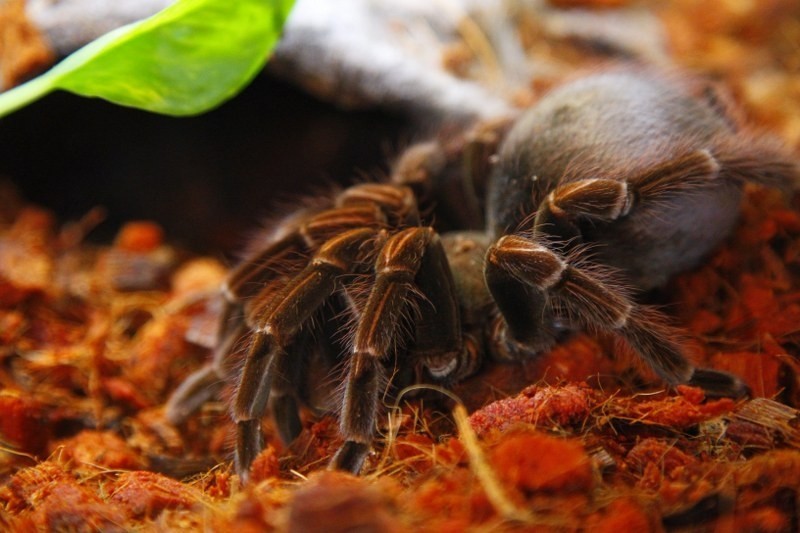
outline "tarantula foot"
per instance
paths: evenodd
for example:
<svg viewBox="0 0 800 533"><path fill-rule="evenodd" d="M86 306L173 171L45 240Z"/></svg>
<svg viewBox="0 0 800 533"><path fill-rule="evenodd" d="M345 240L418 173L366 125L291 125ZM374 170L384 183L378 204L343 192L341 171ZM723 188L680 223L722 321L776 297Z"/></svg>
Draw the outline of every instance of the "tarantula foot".
<svg viewBox="0 0 800 533"><path fill-rule="evenodd" d="M239 474L242 486L248 483L250 467L257 456L263 448L263 438L261 432L261 427L260 420L245 420L237 423L237 442L235 460L235 470Z"/></svg>
<svg viewBox="0 0 800 533"><path fill-rule="evenodd" d="M522 361L533 357L546 350L546 348L538 349L522 343L517 342L513 339L507 338L497 338L491 344L491 354L495 361L510 362Z"/></svg>
<svg viewBox="0 0 800 533"><path fill-rule="evenodd" d="M343 443L332 459L329 465L329 469L347 471L357 475L361 469L366 458L370 450L370 445L348 440Z"/></svg>
<svg viewBox="0 0 800 533"><path fill-rule="evenodd" d="M511 334L505 320L499 316L494 319L489 349L494 360L504 362L513 362L528 359L548 350L556 344L560 335L554 333L550 335L544 327L534 333L529 335L524 339L518 340Z"/></svg>
<svg viewBox="0 0 800 533"><path fill-rule="evenodd" d="M175 425L180 424L187 420L191 414L198 410L205 403L218 395L223 386L223 382L213 364L208 364L189 376L185 380L172 394L165 407L165 415L168 421Z"/></svg>
<svg viewBox="0 0 800 533"><path fill-rule="evenodd" d="M751 395L751 390L741 379L732 374L722 371L703 368L696 368L687 384L696 387L702 388L708 397L726 397L738 399L747 397Z"/></svg>

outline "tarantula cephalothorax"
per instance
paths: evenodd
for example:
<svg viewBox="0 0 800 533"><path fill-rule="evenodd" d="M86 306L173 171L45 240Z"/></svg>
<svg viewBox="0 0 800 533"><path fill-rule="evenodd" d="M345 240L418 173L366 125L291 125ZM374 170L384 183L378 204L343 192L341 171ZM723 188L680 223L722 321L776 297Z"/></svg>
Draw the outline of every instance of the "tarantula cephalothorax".
<svg viewBox="0 0 800 533"><path fill-rule="evenodd" d="M484 353L503 360L517 360L549 348L563 333L573 330L607 331L623 339L667 384L693 383L716 395L743 395L747 387L733 375L694 367L684 355L684 345L660 313L633 300L631 293L659 286L676 273L694 266L727 236L737 217L743 184L750 182L789 188L797 176L797 167L772 141L746 132L710 84L673 73L620 67L563 84L522 115L509 130L483 182L476 154L495 150L497 142L478 135L455 150L438 141L412 146L400 159L389 183L353 185L323 204L300 210L257 241L254 251L228 276L219 345L212 363L189 377L173 396L166 411L173 420L181 420L215 392L212 385L224 377L238 382L231 413L237 425L236 468L244 481L261 444L260 420L269 405L281 438L288 442L300 433L299 403L313 404L320 391L337 390L342 444L331 466L358 472L370 448L384 391L390 380L425 379L449 383L475 372ZM439 234L421 217L418 203L435 205L437 217L446 219L448 210L469 229L475 200L485 200L485 230ZM232 362L237 351L245 358L241 371Z"/></svg>

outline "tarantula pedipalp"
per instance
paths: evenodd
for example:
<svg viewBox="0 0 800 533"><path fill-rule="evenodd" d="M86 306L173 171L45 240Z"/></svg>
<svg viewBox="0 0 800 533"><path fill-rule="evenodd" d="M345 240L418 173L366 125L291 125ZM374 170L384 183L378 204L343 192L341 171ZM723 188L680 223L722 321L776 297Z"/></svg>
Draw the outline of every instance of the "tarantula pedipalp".
<svg viewBox="0 0 800 533"><path fill-rule="evenodd" d="M313 380L338 368L340 429L345 441L332 460L332 467L358 472L371 446L382 392L390 379L414 377L453 382L476 371L485 352L499 360L519 360L551 347L566 331L610 331L626 341L668 384L693 383L716 395L743 395L747 386L733 375L694 367L685 356L681 337L657 311L632 299L633 291L653 288L701 261L730 231L737 217L744 183L751 182L788 188L797 180L798 167L773 141L750 133L739 124L710 84L680 74L622 67L589 75L558 87L517 120L500 146L487 185L484 230L439 234L419 216L418 199L430 194L441 210L475 207L441 194L459 187L476 188L472 173L456 171L475 147L451 153L435 142L413 146L401 159L390 183L354 185L320 207L305 209L285 219L229 277L223 292L227 303L214 361L191 376L172 396L166 413L174 420L181 420L210 396L222 376L239 381L231 413L237 425L236 468L244 481L261 444L260 420L269 404L282 440L291 441L300 431L299 402L309 403L320 385ZM320 332L351 325L351 336L341 343ZM237 344L246 346L241 373L231 368Z"/></svg>

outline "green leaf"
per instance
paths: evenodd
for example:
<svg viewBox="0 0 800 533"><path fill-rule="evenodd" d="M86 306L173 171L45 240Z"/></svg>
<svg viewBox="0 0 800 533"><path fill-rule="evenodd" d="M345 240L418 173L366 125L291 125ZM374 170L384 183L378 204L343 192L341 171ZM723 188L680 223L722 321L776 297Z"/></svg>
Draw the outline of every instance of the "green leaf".
<svg viewBox="0 0 800 533"><path fill-rule="evenodd" d="M0 95L0 118L58 88L85 96L102 98L118 104L170 115L194 115L212 109L239 92L261 70L277 40L294 0L180 0L150 18L117 29L88 44L39 77Z"/></svg>

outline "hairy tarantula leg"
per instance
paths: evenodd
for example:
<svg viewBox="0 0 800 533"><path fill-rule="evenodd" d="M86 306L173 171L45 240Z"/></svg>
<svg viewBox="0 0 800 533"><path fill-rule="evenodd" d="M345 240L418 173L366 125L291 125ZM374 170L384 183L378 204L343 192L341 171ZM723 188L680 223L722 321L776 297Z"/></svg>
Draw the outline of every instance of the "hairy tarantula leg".
<svg viewBox="0 0 800 533"><path fill-rule="evenodd" d="M625 326L621 327L617 332L669 385L686 384L702 388L708 397L725 397L740 398L750 395L750 389L738 376L718 370L694 367L683 355L684 336L680 330L670 326L664 316L653 308L647 306L635 305L632 309ZM668 372L661 371L672 369L669 365L677 355L683 358L691 372L690 378L679 381L670 381Z"/></svg>
<svg viewBox="0 0 800 533"><path fill-rule="evenodd" d="M417 202L413 192L409 187L392 184L379 184L367 183L350 187L342 192L337 199L337 205L344 207L365 204L379 207L388 218L391 226L416 226L420 224L420 217Z"/></svg>
<svg viewBox="0 0 800 533"><path fill-rule="evenodd" d="M534 223L535 233L550 241L561 242L581 237L578 222L582 219L610 222L628 214L637 200L652 202L655 197L685 191L698 186L708 185L718 173L720 166L707 150L698 150L672 160L626 180L595 178L567 182L554 189L539 206Z"/></svg>
<svg viewBox="0 0 800 533"><path fill-rule="evenodd" d="M277 278L288 265L295 263L299 266L304 253L335 236L347 230L371 227L379 227L385 223L385 218L376 205L355 205L324 210L311 216L304 211L305 218L301 223L293 217L282 225L270 238L260 251L241 263L229 273L223 285L223 294L228 302L234 302L246 300L255 296L270 282Z"/></svg>
<svg viewBox="0 0 800 533"><path fill-rule="evenodd" d="M376 260L374 284L360 318L353 342L353 351L345 384L344 401L340 419L340 430L346 441L332 459L330 467L355 472L359 471L368 452L375 432L380 390L386 379L382 362L394 352L396 341L402 337L401 332L413 310L409 305L409 297L419 290L415 282L425 254L437 254L442 245L432 228L413 227L402 231L390 237L380 251Z"/></svg>
<svg viewBox="0 0 800 533"><path fill-rule="evenodd" d="M223 310L220 316L217 336L220 340L213 353L212 361L191 374L171 395L165 407L165 415L172 424L181 423L205 403L215 396L222 387L230 371L230 361L235 347L244 337L246 329L242 317L243 309L240 301L252 297L277 276L279 266L283 266L304 247L304 238L298 232L299 224L294 216L280 225L276 232L271 235L268 244L257 254L242 262L229 273L222 287Z"/></svg>
<svg viewBox="0 0 800 533"><path fill-rule="evenodd" d="M217 335L219 340L211 361L192 374L173 392L165 407L166 418L176 424L182 422L206 402L216 395L230 371L230 361L236 345L244 338L245 328L242 315L244 311L240 302L253 297L263 290L264 286L278 276L281 269L305 248L307 239L300 232L302 227L313 223L314 217L303 223L310 215L307 209L283 220L275 231L269 235L258 253L251 256L231 271L222 285L223 310L220 316Z"/></svg>
<svg viewBox="0 0 800 533"><path fill-rule="evenodd" d="M265 355L269 355L275 350L287 345L298 330L335 290L338 276L347 273L364 243L375 236L375 229L364 228L347 231L325 243L316 254L308 266L277 292L271 292L270 298L251 308L247 322L257 332L246 360L241 387L236 396L235 409L239 417L248 418L253 415L248 404L254 396L252 392L258 387L265 363L259 360ZM275 346L266 350L262 347L268 343Z"/></svg>
<svg viewBox="0 0 800 533"><path fill-rule="evenodd" d="M245 480L251 463L260 448L260 431L258 422L265 410L269 395L272 369L276 366L280 369L285 363L275 362L276 358L287 357L285 350L299 329L336 289L338 277L349 272L364 244L375 237L376 231L370 227L347 231L325 243L314 256L309 265L276 293L272 287L264 288L271 293L268 299L260 300L261 305L252 307L247 317L247 322L255 332L252 337L250 349L246 357L240 387L234 399L233 416L237 424L237 471Z"/></svg>
<svg viewBox="0 0 800 533"><path fill-rule="evenodd" d="M176 424L182 422L218 392L231 371L231 359L236 345L244 338L245 326L242 315L244 311L241 302L263 291L264 286L278 276L279 267L283 266L301 251L305 245L303 236L298 231L301 226L296 215L283 222L275 232L269 236L266 246L257 254L242 262L228 274L222 286L223 309L219 317L217 337L219 340L212 357L212 361L191 374L173 393L167 402L165 412L167 419Z"/></svg>
<svg viewBox="0 0 800 533"><path fill-rule="evenodd" d="M303 363L306 357L297 357L292 354L305 354L312 350L311 342L312 336L299 334L289 347L276 354L273 364L269 371L270 389L270 409L281 441L288 444L296 438L302 430L302 424L299 414L299 407L296 394L301 380L301 372L304 367Z"/></svg>
<svg viewBox="0 0 800 533"><path fill-rule="evenodd" d="M304 249L304 238L298 233L294 232L284 235L278 239L271 242L258 254L242 262L229 273L222 287L222 292L227 302L231 304L251 297L260 292L264 285L276 277L280 267L285 265L290 259Z"/></svg>
<svg viewBox="0 0 800 533"><path fill-rule="evenodd" d="M248 308L258 307L273 296L273 291L264 291L265 286L272 283L289 264L298 263L308 249L348 229L380 226L386 222L379 205L353 205L323 210L317 213L305 210L284 220L275 232L270 234L258 253L252 255L231 271L223 285L222 292L225 302L225 308L220 320L220 332L218 336L222 340L214 353L213 362L201 368L176 390L168 402L166 412L169 419L176 423L181 422L216 393L228 373L224 367L229 366L226 361L233 347L242 336L241 332L235 335L232 330L239 330L243 324L241 318L232 315L242 313L241 301L250 300ZM342 197L345 201L348 196L343 193Z"/></svg>
<svg viewBox="0 0 800 533"><path fill-rule="evenodd" d="M694 376L699 383L709 383L716 393L733 396L742 396L747 387L741 381L724 373L703 369L697 371L684 355L682 344L676 330L667 325L664 317L651 308L636 305L622 291L567 263L556 254L542 245L522 237L513 235L502 238L487 254L487 262L507 274L506 282L528 286L544 293L572 319L587 329L613 332L625 339L662 379L672 385L691 382ZM501 304L500 308L504 316L517 312L512 308L504 308Z"/></svg>
<svg viewBox="0 0 800 533"><path fill-rule="evenodd" d="M165 418L173 425L181 424L203 405L216 397L222 388L224 382L213 362L209 362L190 374L171 395L164 407Z"/></svg>
<svg viewBox="0 0 800 533"><path fill-rule="evenodd" d="M436 199L437 211L442 210L447 214L447 219L453 221L458 228L481 230L484 217L483 201L486 197L487 178L491 175L491 167L497 159L492 156L497 152L499 144L513 123L509 116L480 122L463 135L453 136L446 133L435 139L414 144L405 149L391 170L391 183L410 187L417 198L425 202Z"/></svg>
<svg viewBox="0 0 800 533"><path fill-rule="evenodd" d="M487 261L484 274L487 284L500 311L500 316L494 318L490 324L491 331L489 338L494 340L489 344L493 359L509 362L518 360L527 355L534 355L550 348L555 344L557 335L555 325L548 320L547 295L542 291L524 285L512 278L498 266Z"/></svg>
<svg viewBox="0 0 800 533"><path fill-rule="evenodd" d="M416 197L426 199L433 197L433 192L438 185L437 178L441 176L449 162L444 146L437 139L432 141L420 142L406 148L394 164L391 173L391 180L393 184L409 187L414 191Z"/></svg>
<svg viewBox="0 0 800 533"><path fill-rule="evenodd" d="M236 424L235 469L243 483L247 483L249 476L249 468L255 458L263 448L263 438L261 432L260 418L265 410L269 396L269 385L268 372L273 363L275 349L273 339L261 332L257 332L252 335L242 376L242 382L234 400L233 413L232 417Z"/></svg>
<svg viewBox="0 0 800 533"><path fill-rule="evenodd" d="M494 274L506 283L504 295L508 301L515 283L519 289L532 288L547 299L556 301L565 309L572 320L589 329L614 331L626 338L631 337L635 340L634 348L650 363L660 376L671 384L684 383L690 379L692 372L691 366L683 356L678 346L670 346L669 339L653 353L652 336L637 337L624 334L624 328L630 326L634 305L626 296L570 265L555 253L544 246L521 236L510 235L500 239L487 253L487 273L491 264ZM497 301L504 318L514 324L518 310L503 304L502 298ZM496 288L491 280L487 280L494 295ZM543 309L550 304L543 302L538 305ZM509 330L513 335L517 332L509 326Z"/></svg>
<svg viewBox="0 0 800 533"><path fill-rule="evenodd" d="M235 353L235 348L245 336L246 328L240 320L238 326L227 334L215 349L213 355L212 360L188 376L172 394L165 405L165 417L173 424L180 424L207 402L218 395L231 371L230 364L231 354Z"/></svg>
<svg viewBox="0 0 800 533"><path fill-rule="evenodd" d="M754 138L750 136L744 136L735 143L725 146L717 156L724 171L724 176L741 184L754 183L778 189L788 196L800 187L800 161L787 159L785 147L775 139L764 137Z"/></svg>
<svg viewBox="0 0 800 533"><path fill-rule="evenodd" d="M504 237L487 250L484 273L486 283L499 310L501 315L491 326L495 330L490 337L498 341L491 347L494 358L502 360L516 360L523 355L533 355L549 348L555 343L556 333L548 306L547 293L533 284L520 281L527 276L517 276L512 269L524 267L537 271L554 270L565 267L565 263L556 256L545 256L537 257L532 261L528 249L532 243L521 238L525 246L520 250L514 249L512 237ZM553 265L541 265L535 262L543 258Z"/></svg>
<svg viewBox="0 0 800 533"><path fill-rule="evenodd" d="M377 229L386 225L386 217L379 205L365 203L358 205L339 206L319 213L302 225L299 231L310 249L316 249L327 241L351 229L373 228Z"/></svg>
<svg viewBox="0 0 800 533"><path fill-rule="evenodd" d="M739 398L746 397L751 395L751 388L737 376L733 374L718 370L703 368L695 368L691 378L686 384L704 389L706 396L712 397L728 397Z"/></svg>
<svg viewBox="0 0 800 533"><path fill-rule="evenodd" d="M241 316L243 311L241 305L229 301L223 296L223 308L218 321L217 345L214 349L211 361L188 376L172 394L165 405L165 417L173 424L179 424L183 422L203 405L217 395L232 371L230 367L234 349L245 336L246 328Z"/></svg>
<svg viewBox="0 0 800 533"><path fill-rule="evenodd" d="M438 235L433 234L422 257L415 281L417 289L426 299L418 306L415 328L415 341L411 351L411 356L422 363L432 378L439 380L456 380L472 373L479 363L475 353L463 351L461 322L458 305L455 294L455 284L446 254Z"/></svg>

